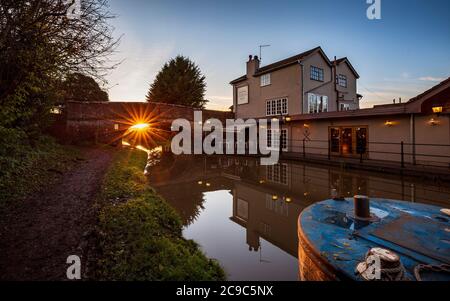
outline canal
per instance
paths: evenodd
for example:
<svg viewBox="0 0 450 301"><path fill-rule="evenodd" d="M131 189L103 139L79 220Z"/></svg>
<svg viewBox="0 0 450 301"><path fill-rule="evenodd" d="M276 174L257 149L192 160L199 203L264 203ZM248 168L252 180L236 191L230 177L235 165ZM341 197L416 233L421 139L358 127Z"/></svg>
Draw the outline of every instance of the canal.
<svg viewBox="0 0 450 301"><path fill-rule="evenodd" d="M297 219L303 209L314 203L330 198L332 190L337 191L338 195L348 197L359 194L377 197L432 204L448 208L450 203L450 187L442 183L430 183L417 179L329 167L304 163L283 162L275 166L260 166L258 159L239 157L177 158L172 157L163 159L160 163L149 170L150 185L174 207L182 217L184 226L183 234L186 238L195 240L209 257L218 260L225 270L229 280L298 280L297 245Z"/></svg>

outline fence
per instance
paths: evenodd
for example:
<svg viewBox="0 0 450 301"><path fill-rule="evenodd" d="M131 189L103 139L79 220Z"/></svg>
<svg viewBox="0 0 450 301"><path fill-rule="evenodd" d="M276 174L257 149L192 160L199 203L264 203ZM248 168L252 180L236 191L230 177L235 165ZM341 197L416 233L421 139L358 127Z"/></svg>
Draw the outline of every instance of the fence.
<svg viewBox="0 0 450 301"><path fill-rule="evenodd" d="M348 145L349 149L344 151L341 144L338 147L338 152L333 152L332 140L310 140L306 139L300 140L291 139L287 141L287 148L283 149L280 147L281 154L287 154L295 156L300 156L304 158L311 157L321 157L330 160L338 157L341 158L358 159L361 164L367 161L384 161L398 163L403 169L407 165L418 165L438 167L450 168L450 144L442 144L408 143L401 141L397 143L387 142L368 142L363 145L355 145L357 144Z"/></svg>

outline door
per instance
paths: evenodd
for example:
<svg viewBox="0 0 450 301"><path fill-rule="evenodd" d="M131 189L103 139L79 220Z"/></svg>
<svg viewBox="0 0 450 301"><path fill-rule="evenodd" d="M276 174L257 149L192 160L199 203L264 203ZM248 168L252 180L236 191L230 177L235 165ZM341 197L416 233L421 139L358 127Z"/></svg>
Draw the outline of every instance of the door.
<svg viewBox="0 0 450 301"><path fill-rule="evenodd" d="M368 148L367 143L368 145L367 136L367 128L362 127L356 129L356 151L357 155L363 155L363 156L367 155L367 150Z"/></svg>
<svg viewBox="0 0 450 301"><path fill-rule="evenodd" d="M341 144L340 143L340 128L331 128L330 131L330 152L335 155L340 155Z"/></svg>
<svg viewBox="0 0 450 301"><path fill-rule="evenodd" d="M353 129L351 128L342 128L342 140L341 151L343 156L349 156L353 154Z"/></svg>

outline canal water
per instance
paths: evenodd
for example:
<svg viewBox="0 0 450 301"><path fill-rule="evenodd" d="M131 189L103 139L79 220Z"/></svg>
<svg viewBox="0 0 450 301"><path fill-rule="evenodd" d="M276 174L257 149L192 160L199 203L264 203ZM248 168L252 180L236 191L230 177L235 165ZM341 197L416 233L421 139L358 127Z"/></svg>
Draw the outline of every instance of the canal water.
<svg viewBox="0 0 450 301"><path fill-rule="evenodd" d="M432 204L448 208L450 204L450 187L442 183L429 183L421 180L389 175L342 169L306 163L284 163L274 166L260 166L257 159L239 157L175 158L164 158L160 163L149 170L150 185L174 207L182 217L184 226L183 234L185 238L196 240L208 257L217 259L225 270L229 280L298 280L297 243L297 220L302 210L314 203L330 198L331 191L335 189L340 196L350 197L359 194L376 197Z"/></svg>

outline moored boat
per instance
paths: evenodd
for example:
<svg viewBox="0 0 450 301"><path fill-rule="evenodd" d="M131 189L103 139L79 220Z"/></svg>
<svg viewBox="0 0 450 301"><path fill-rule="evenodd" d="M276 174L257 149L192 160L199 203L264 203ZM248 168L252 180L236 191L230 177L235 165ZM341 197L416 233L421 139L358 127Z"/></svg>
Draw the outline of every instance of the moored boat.
<svg viewBox="0 0 450 301"><path fill-rule="evenodd" d="M370 199L356 195L354 199L332 199L317 203L305 209L299 217L298 225L299 247L299 270L301 280L317 281L338 280L384 280L399 281L414 280L437 281L450 281L450 218L447 210L435 206L384 199Z"/></svg>

